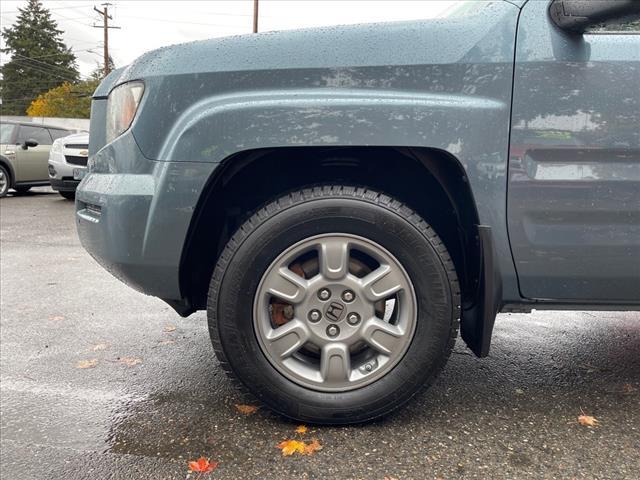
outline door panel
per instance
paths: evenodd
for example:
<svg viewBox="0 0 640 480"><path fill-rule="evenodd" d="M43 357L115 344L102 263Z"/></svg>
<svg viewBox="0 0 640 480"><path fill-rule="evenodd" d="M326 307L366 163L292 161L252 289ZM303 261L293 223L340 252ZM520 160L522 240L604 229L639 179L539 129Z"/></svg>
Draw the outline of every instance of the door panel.
<svg viewBox="0 0 640 480"><path fill-rule="evenodd" d="M522 296L530 298L591 302L640 302L640 34L601 33L579 36L565 34L552 24L547 14L548 2L527 2L521 14L517 42L509 171L508 228Z"/></svg>
<svg viewBox="0 0 640 480"><path fill-rule="evenodd" d="M51 137L47 129L41 127L20 125L18 133L17 143L21 144L16 147L16 163L18 171L17 176L18 182L35 182L48 180L48 157L52 142ZM30 147L24 150L21 146L26 139L35 139L38 143L38 147Z"/></svg>

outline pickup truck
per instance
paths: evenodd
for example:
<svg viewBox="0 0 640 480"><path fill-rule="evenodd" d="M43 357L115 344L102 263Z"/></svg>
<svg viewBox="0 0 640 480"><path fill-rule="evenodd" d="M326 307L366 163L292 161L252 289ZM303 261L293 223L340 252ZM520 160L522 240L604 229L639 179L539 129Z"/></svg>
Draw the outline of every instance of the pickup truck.
<svg viewBox="0 0 640 480"><path fill-rule="evenodd" d="M175 45L150 52L106 77L93 96L88 169L76 196L76 224L82 244L107 271L137 290L161 298L183 316L206 309L212 345L222 367L275 412L300 421L334 424L360 422L380 417L405 404L420 388L433 382L449 357L458 333L477 357L488 355L496 313L539 309L640 310L640 3L633 1L464 1L433 19L247 35Z"/></svg>

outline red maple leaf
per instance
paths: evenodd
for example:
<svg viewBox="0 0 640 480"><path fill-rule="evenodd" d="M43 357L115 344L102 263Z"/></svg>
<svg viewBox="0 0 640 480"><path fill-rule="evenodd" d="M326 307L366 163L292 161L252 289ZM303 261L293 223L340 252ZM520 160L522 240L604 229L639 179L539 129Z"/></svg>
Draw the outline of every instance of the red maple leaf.
<svg viewBox="0 0 640 480"><path fill-rule="evenodd" d="M191 472L209 473L218 467L218 462L211 462L206 458L202 457L195 461L190 461L188 465Z"/></svg>

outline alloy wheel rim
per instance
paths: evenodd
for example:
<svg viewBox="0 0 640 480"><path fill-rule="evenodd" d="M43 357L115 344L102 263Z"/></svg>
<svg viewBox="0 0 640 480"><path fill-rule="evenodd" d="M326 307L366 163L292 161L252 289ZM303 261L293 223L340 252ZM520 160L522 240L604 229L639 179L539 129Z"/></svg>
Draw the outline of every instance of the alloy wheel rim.
<svg viewBox="0 0 640 480"><path fill-rule="evenodd" d="M297 384L314 390L340 392L359 388L380 379L395 367L407 351L415 332L417 313L417 300L411 280L399 261L386 248L368 239L350 234L332 233L308 238L288 248L274 260L264 273L255 294L253 309L254 328L261 348L269 362L283 375Z"/></svg>
<svg viewBox="0 0 640 480"><path fill-rule="evenodd" d="M8 187L8 183L7 178L3 170L0 170L0 194L4 194Z"/></svg>

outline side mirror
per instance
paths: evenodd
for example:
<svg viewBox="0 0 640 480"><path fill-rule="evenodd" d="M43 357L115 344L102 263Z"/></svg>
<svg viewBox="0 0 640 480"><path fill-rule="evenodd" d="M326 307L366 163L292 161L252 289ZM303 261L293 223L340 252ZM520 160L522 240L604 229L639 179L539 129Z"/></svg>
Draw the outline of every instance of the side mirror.
<svg viewBox="0 0 640 480"><path fill-rule="evenodd" d="M598 25L616 24L622 21L640 19L640 2L633 0L553 0L549 7L549 14L553 22L562 30L573 33L582 34L589 28Z"/></svg>
<svg viewBox="0 0 640 480"><path fill-rule="evenodd" d="M37 141L31 138L28 139L23 142L22 147L23 150L27 150L30 147L36 147L40 144Z"/></svg>

